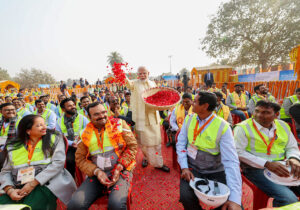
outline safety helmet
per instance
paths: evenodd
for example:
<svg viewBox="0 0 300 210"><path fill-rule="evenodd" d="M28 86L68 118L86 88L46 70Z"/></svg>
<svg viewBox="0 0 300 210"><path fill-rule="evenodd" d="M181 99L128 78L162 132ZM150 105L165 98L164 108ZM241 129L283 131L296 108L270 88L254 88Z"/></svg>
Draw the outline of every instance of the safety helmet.
<svg viewBox="0 0 300 210"><path fill-rule="evenodd" d="M198 178L194 178L194 180L190 180L190 185L194 190L194 192L200 201L208 205L216 208L224 204L227 200L230 194L230 190L225 184L218 182L206 179Z"/></svg>
<svg viewBox="0 0 300 210"><path fill-rule="evenodd" d="M281 177L279 176L267 169L265 169L264 172L265 177L271 181L277 184L287 186L299 186L300 184L300 180L293 177L292 175L288 177ZM277 161L287 167L288 171L291 172L291 168L290 166L286 166L286 162L284 161Z"/></svg>

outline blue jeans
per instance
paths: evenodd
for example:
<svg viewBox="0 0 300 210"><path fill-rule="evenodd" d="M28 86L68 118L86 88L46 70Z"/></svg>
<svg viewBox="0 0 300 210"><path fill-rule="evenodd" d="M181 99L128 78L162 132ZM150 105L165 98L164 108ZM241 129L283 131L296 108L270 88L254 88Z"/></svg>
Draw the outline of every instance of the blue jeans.
<svg viewBox="0 0 300 210"><path fill-rule="evenodd" d="M237 115L241 118L242 121L246 120L246 116L244 112L240 110L232 110L231 113ZM249 113L248 114L249 116Z"/></svg>
<svg viewBox="0 0 300 210"><path fill-rule="evenodd" d="M97 199L105 194L108 188L100 183L96 176L92 176L94 177L89 177L84 181L73 195L71 200L68 204L67 209L74 210L88 210L89 208ZM121 175L119 179L114 186L110 187L108 191L111 191L108 196L108 210L121 210L119 209L126 210L127 208L127 202L128 192L130 185L129 181L124 179ZM130 178L132 175L132 173L127 171L123 171L123 174L129 173ZM117 184L119 189L115 189Z"/></svg>
<svg viewBox="0 0 300 210"><path fill-rule="evenodd" d="M294 187L289 187L281 185L276 184L270 181L264 176L263 169L250 168L247 168L243 169L243 174L254 184L261 190L270 197L274 197L273 206L275 207L279 207L291 204L299 201L295 193L298 194L300 193L300 186Z"/></svg>

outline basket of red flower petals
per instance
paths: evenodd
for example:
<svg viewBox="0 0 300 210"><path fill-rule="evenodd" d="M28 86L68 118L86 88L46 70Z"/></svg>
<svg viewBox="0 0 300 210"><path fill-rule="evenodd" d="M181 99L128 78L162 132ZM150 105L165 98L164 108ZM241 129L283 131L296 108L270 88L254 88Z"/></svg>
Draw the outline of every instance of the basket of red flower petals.
<svg viewBox="0 0 300 210"><path fill-rule="evenodd" d="M165 87L154 87L156 88L152 88L145 90L142 94L142 96L143 100L147 107L160 111L165 110L169 110L173 107L180 102L181 98L180 93L177 91L171 88Z"/></svg>

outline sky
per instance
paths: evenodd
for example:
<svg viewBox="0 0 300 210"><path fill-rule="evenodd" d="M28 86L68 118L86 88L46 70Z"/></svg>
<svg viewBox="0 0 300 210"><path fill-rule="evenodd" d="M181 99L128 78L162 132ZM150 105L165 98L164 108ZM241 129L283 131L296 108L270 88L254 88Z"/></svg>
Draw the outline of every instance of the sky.
<svg viewBox="0 0 300 210"><path fill-rule="evenodd" d="M212 15L215 14L222 2L226 0L140 0L12 0L0 0L0 67L6 69L12 77L22 69L37 68L51 73L56 80L78 79L82 77L92 82L102 78L107 74L108 70L107 56L113 51L119 52L125 61L135 70L140 66L146 66L150 72L150 76L156 76L170 71L170 55L172 55L171 62L172 73L177 73L183 68L190 70L196 66L204 66L214 63L214 59L209 57L202 51L199 39L204 37Z"/></svg>

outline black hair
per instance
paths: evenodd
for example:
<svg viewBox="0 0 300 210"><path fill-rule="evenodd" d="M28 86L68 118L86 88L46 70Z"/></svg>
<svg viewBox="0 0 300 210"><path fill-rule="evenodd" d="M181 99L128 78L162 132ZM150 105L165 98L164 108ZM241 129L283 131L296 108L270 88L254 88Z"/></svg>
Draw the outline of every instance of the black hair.
<svg viewBox="0 0 300 210"><path fill-rule="evenodd" d="M17 101L21 101L21 98L14 98L12 101L12 102Z"/></svg>
<svg viewBox="0 0 300 210"><path fill-rule="evenodd" d="M72 98L67 98L63 100L62 100L60 104L60 107L64 109L65 109L65 103L70 102L68 101L73 101L76 106L76 103L74 99Z"/></svg>
<svg viewBox="0 0 300 210"><path fill-rule="evenodd" d="M236 84L234 87L240 86L238 87L243 87L243 85L241 84Z"/></svg>
<svg viewBox="0 0 300 210"><path fill-rule="evenodd" d="M9 98L13 98L10 96L5 96L5 99Z"/></svg>
<svg viewBox="0 0 300 210"><path fill-rule="evenodd" d="M1 109L7 106L14 106L14 104L12 103L4 103L0 105Z"/></svg>
<svg viewBox="0 0 300 210"><path fill-rule="evenodd" d="M35 102L35 106L37 106L37 104L42 103L44 103L44 101L40 99L37 99Z"/></svg>
<svg viewBox="0 0 300 210"><path fill-rule="evenodd" d="M223 95L219 92L214 92L214 94L222 100L223 99Z"/></svg>
<svg viewBox="0 0 300 210"><path fill-rule="evenodd" d="M101 104L99 101L95 101L97 102L90 103L87 107L86 110L89 116L90 116L90 108L96 107L97 106Z"/></svg>
<svg viewBox="0 0 300 210"><path fill-rule="evenodd" d="M44 98L47 98L47 95L43 95L38 98L41 100Z"/></svg>
<svg viewBox="0 0 300 210"><path fill-rule="evenodd" d="M87 96L83 96L80 98L80 102L81 102L85 99L87 98L88 99L90 98Z"/></svg>
<svg viewBox="0 0 300 210"><path fill-rule="evenodd" d="M258 101L255 107L261 107L268 108L272 108L275 113L278 113L279 112L281 108L279 104L264 100L259 100L261 101Z"/></svg>
<svg viewBox="0 0 300 210"><path fill-rule="evenodd" d="M8 146L11 146L12 148L10 151L16 150L25 145L29 139L29 135L27 134L27 130L32 128L32 127L36 118L41 118L41 116L37 115L30 114L22 118L19 123L17 130L17 134L16 138L9 141L5 147L6 153L7 155L7 150ZM42 136L42 150L46 158L53 155L54 150L56 145L51 145L51 135L53 134L58 135L62 135L52 130L47 130L46 135Z"/></svg>
<svg viewBox="0 0 300 210"><path fill-rule="evenodd" d="M260 87L264 85L262 84L260 84L254 87L254 91L255 93L258 89L259 90Z"/></svg>
<svg viewBox="0 0 300 210"><path fill-rule="evenodd" d="M131 92L127 92L126 91L125 96L130 95L131 95Z"/></svg>
<svg viewBox="0 0 300 210"><path fill-rule="evenodd" d="M297 93L300 92L300 88L297 88L295 92Z"/></svg>
<svg viewBox="0 0 300 210"><path fill-rule="evenodd" d="M216 109L217 103L217 98L215 94L210 92L202 91L200 91L198 95L201 96L198 99L199 105L204 105L202 104L208 103L209 105L207 109L209 111L214 111L215 107Z"/></svg>
<svg viewBox="0 0 300 210"><path fill-rule="evenodd" d="M192 95L189 93L184 93L182 97L182 99L186 99L187 98L192 100Z"/></svg>

